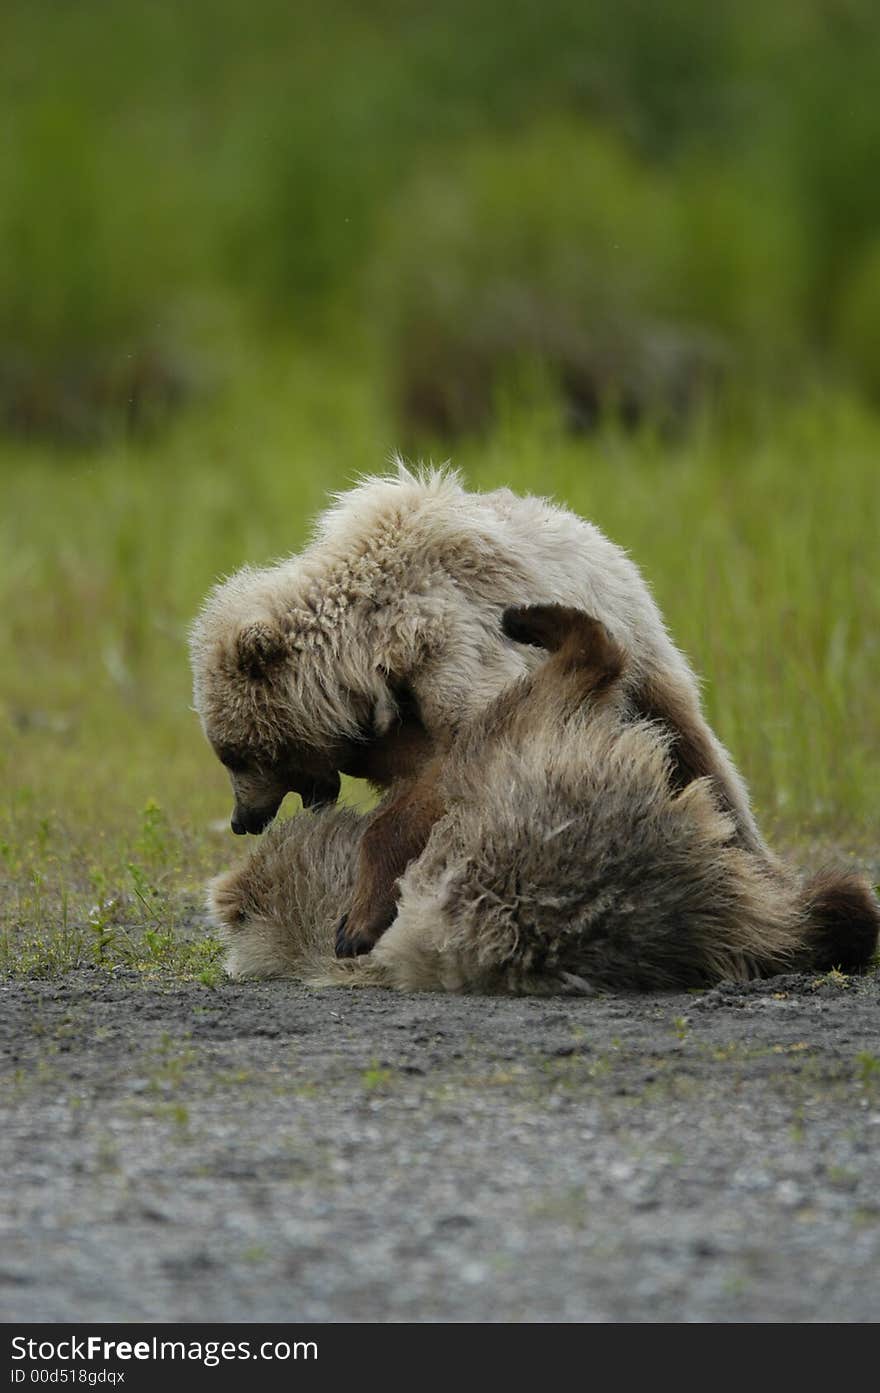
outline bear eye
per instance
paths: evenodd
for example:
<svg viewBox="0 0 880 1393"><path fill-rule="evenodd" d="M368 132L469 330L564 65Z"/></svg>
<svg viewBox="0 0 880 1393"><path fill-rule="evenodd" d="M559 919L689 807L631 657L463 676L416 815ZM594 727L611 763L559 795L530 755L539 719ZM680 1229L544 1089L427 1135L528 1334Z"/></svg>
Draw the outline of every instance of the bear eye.
<svg viewBox="0 0 880 1393"><path fill-rule="evenodd" d="M247 762L238 750L222 747L216 750L220 762L232 773L243 773L247 766Z"/></svg>
<svg viewBox="0 0 880 1393"><path fill-rule="evenodd" d="M420 722L421 716L418 698L409 683L402 679L389 678L389 685L402 721L412 720Z"/></svg>

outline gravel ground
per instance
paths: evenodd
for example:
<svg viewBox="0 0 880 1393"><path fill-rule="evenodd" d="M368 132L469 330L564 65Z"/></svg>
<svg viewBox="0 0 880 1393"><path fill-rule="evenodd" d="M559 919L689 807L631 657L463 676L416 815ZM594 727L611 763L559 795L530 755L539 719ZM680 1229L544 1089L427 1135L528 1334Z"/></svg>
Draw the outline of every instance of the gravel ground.
<svg viewBox="0 0 880 1393"><path fill-rule="evenodd" d="M874 1321L880 1311L880 979L782 977L747 987L722 986L708 993L537 1000L402 996L378 991L307 991L291 983L170 987L127 973L82 972L52 981L16 980L0 984L3 1119L0 1140L0 1313L5 1321Z"/></svg>

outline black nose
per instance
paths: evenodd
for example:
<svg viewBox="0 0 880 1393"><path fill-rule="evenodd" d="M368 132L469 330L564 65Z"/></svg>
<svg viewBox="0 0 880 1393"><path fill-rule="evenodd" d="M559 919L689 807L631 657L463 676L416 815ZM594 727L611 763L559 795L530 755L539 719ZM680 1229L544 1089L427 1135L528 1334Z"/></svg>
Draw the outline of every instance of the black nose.
<svg viewBox="0 0 880 1393"><path fill-rule="evenodd" d="M234 834L239 835L251 834L258 835L266 828L273 819L277 811L277 807L258 809L243 809L236 804L231 819L231 828Z"/></svg>

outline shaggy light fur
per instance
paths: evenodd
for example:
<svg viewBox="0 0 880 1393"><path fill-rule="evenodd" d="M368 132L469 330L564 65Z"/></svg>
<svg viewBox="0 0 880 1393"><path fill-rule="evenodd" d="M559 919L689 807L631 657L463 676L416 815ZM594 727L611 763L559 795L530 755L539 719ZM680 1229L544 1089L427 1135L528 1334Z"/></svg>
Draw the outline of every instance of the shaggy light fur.
<svg viewBox="0 0 880 1393"><path fill-rule="evenodd" d="M744 784L701 714L697 682L684 656L675 647L637 566L593 525L546 501L501 490L485 494L466 492L453 472L411 473L401 464L393 477L368 479L343 496L319 519L313 542L300 554L265 569L245 568L213 589L191 631L194 702L210 742L230 771L236 803L235 830L261 831L291 788L310 806L333 800L338 790L337 771L363 773L385 787L397 776L359 770L351 752L395 735L412 710L427 738L443 741L540 661L535 651L504 636L498 619L507 606L555 603L577 607L600 618L629 655L624 683L646 715L659 715L671 703L681 726L691 726L704 757L696 772L712 774L746 847L762 850Z"/></svg>
<svg viewBox="0 0 880 1393"><path fill-rule="evenodd" d="M712 780L700 779L677 791L671 777L670 734L654 723L631 719L617 681L584 697L583 664L564 663L562 651L488 707L460 732L444 764L440 785L447 812L434 827L426 848L401 879L397 918L368 956L341 961L334 957L334 929L353 892L358 846L371 820L340 809L305 815L270 830L253 857L209 887L209 910L228 948L227 969L234 977L292 974L313 985L345 983L431 990L532 993L707 985L722 979L744 980L785 970L864 967L876 945L880 908L861 877L831 871L804 883L772 857L747 851L736 841L733 819L721 809Z"/></svg>

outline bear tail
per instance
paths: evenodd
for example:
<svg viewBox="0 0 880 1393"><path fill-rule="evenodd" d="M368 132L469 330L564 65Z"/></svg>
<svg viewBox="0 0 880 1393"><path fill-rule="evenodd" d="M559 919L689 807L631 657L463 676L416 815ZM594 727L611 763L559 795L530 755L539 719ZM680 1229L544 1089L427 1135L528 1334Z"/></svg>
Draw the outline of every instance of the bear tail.
<svg viewBox="0 0 880 1393"><path fill-rule="evenodd" d="M867 880L857 873L826 868L810 878L803 886L801 896L805 922L804 946L809 955L812 968L817 971L839 970L848 974L865 970L876 952L880 930L880 903Z"/></svg>

